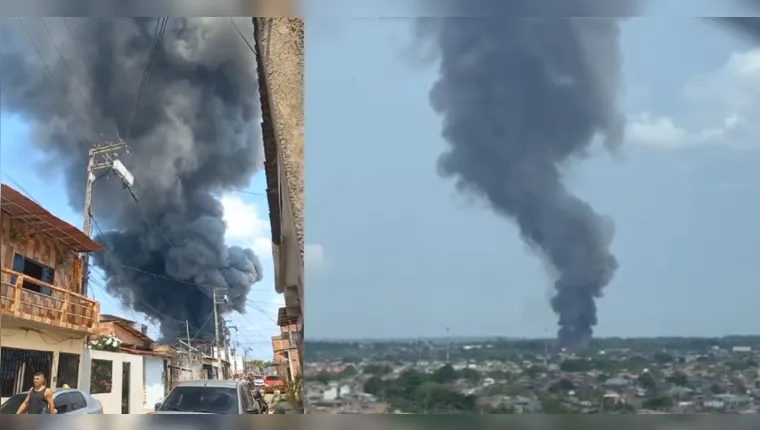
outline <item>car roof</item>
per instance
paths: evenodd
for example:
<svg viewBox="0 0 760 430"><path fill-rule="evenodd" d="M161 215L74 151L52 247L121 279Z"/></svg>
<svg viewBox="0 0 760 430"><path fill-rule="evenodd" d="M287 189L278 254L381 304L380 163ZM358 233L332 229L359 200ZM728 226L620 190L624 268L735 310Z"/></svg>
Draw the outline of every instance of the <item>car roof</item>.
<svg viewBox="0 0 760 430"><path fill-rule="evenodd" d="M61 393L72 392L78 392L84 394L86 394L85 393L78 389L70 388L60 388L54 389L51 388L55 396ZM13 396L28 395L30 391L26 390L15 395Z"/></svg>
<svg viewBox="0 0 760 430"><path fill-rule="evenodd" d="M196 380L194 381L183 381L178 383L176 387L221 387L236 388L240 383L240 381L222 380Z"/></svg>

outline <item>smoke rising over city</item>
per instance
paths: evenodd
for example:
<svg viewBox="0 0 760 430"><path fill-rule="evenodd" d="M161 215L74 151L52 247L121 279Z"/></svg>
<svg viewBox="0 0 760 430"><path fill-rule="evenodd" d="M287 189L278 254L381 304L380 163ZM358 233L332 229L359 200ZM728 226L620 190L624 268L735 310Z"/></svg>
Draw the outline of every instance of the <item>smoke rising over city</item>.
<svg viewBox="0 0 760 430"><path fill-rule="evenodd" d="M569 161L583 157L592 142L599 141L613 150L623 141L625 120L620 110L621 86L620 18L565 19L559 18L508 18L522 15L521 10L551 10L553 1L526 2L518 1L503 2L493 18L444 19L438 22L423 21L418 28L420 37L434 38L440 61L439 76L430 93L430 103L443 120L443 136L450 148L439 159L439 172L445 177L455 178L457 189L484 197L495 213L516 221L524 240L541 253L555 271L554 295L550 305L558 317L558 338L562 346L575 347L584 346L592 336L597 320L596 301L613 278L619 264L610 250L614 229L611 221L596 213L589 204L573 194L563 183L563 169ZM606 2L599 11L596 0L573 0L562 5L576 16L626 16L634 13L636 5L632 2ZM467 3L460 1L450 15L461 16L466 13ZM611 12L612 3L619 9Z"/></svg>
<svg viewBox="0 0 760 430"><path fill-rule="evenodd" d="M161 335L168 340L185 331L184 321L189 320L191 330L206 335L214 331L210 321L213 287L227 288L228 300L223 310L244 312L246 297L252 285L263 277L259 259L250 249L226 246L222 204L214 195L226 188L246 188L253 173L262 166L258 97L254 57L228 18L170 18L154 64L143 102L129 127L134 102L153 45L156 18L79 19L39 18L2 19L2 107L5 112L18 115L32 127L31 144L47 155L42 169L61 168L71 206L80 211L83 206L87 159L92 143L120 137L129 145L129 153L119 157L135 176L134 200L116 177L104 174L94 184L94 209L96 238L110 250L95 256L95 263L106 272L106 288L134 309L161 323Z"/></svg>

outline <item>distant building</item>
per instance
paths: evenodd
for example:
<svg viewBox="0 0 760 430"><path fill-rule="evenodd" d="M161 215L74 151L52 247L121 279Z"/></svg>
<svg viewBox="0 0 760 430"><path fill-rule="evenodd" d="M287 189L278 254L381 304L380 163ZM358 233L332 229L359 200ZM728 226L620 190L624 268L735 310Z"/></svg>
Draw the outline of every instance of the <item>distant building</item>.
<svg viewBox="0 0 760 430"><path fill-rule="evenodd" d="M277 336L272 337L272 343L274 358L273 362L277 370L277 375L286 376L290 379L302 374L299 344L298 318L290 315L285 307L279 309L277 322L281 330L281 334Z"/></svg>

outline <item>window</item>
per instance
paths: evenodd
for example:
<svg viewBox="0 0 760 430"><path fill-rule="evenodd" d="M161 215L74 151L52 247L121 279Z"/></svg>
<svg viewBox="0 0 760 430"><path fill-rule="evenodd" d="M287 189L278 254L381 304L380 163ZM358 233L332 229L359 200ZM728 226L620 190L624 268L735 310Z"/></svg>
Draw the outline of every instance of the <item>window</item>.
<svg viewBox="0 0 760 430"><path fill-rule="evenodd" d="M109 360L103 360L93 359L91 367L91 379L90 390L91 394L102 394L111 393L113 372L113 362Z"/></svg>
<svg viewBox="0 0 760 430"><path fill-rule="evenodd" d="M29 259L19 254L14 254L13 269L15 271L49 284L53 284L55 271L51 268ZM37 284L31 281L24 281L23 288L27 290L50 296L53 294L51 289ZM16 279L14 275L11 279L11 282L15 284Z"/></svg>
<svg viewBox="0 0 760 430"><path fill-rule="evenodd" d="M5 401L0 408L0 414L16 414L16 412L28 395L28 393L21 393L23 394L18 394L12 397Z"/></svg>
<svg viewBox="0 0 760 430"><path fill-rule="evenodd" d="M238 391L236 387L191 386L179 386L170 392L166 399L159 407L157 411L169 411L191 413L196 412L218 414L239 414L238 397Z"/></svg>
<svg viewBox="0 0 760 430"><path fill-rule="evenodd" d="M256 404L250 391L247 386L241 386L240 394L244 410L243 413L249 410L254 409Z"/></svg>
<svg viewBox="0 0 760 430"><path fill-rule="evenodd" d="M71 408L70 399L67 393L63 393L55 397L54 401L54 405L57 414L65 414L71 412Z"/></svg>
<svg viewBox="0 0 760 430"><path fill-rule="evenodd" d="M82 394L78 391L72 391L67 394L71 402L71 411L74 411L85 408L87 404L85 399Z"/></svg>

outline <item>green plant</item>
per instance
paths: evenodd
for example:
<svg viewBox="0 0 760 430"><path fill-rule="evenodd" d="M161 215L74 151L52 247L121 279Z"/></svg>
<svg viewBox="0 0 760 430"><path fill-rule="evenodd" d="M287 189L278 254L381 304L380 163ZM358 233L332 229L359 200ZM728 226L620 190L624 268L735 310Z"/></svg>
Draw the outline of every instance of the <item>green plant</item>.
<svg viewBox="0 0 760 430"><path fill-rule="evenodd" d="M302 377L299 375L293 378L285 380L285 394L284 392L285 400L288 402L295 408L300 412L296 413L303 413L304 408L302 394Z"/></svg>
<svg viewBox="0 0 760 430"><path fill-rule="evenodd" d="M62 266L67 264L69 260L69 254L66 252L60 252L57 256L57 265Z"/></svg>
<svg viewBox="0 0 760 430"><path fill-rule="evenodd" d="M11 243L14 243L22 242L28 239L25 233L19 230L12 230L10 239Z"/></svg>

